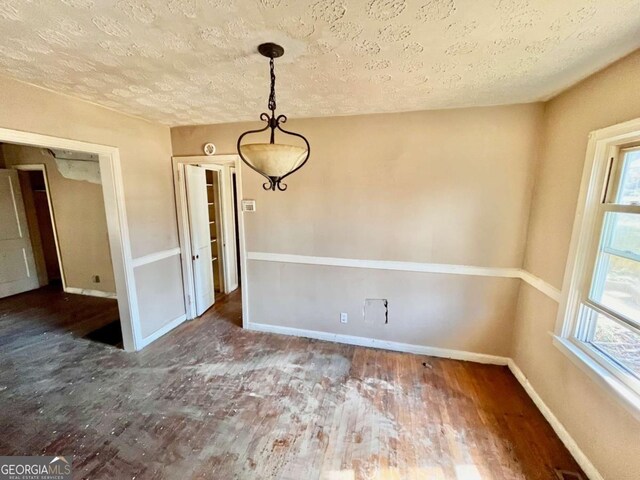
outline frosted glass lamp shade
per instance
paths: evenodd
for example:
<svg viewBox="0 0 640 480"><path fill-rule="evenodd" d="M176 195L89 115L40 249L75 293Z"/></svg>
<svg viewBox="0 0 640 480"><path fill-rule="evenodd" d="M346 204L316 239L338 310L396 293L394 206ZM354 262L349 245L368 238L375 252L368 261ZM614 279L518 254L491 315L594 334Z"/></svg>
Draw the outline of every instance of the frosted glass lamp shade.
<svg viewBox="0 0 640 480"><path fill-rule="evenodd" d="M304 147L284 144L254 143L240 146L242 156L256 169L271 177L281 177L295 169L306 159L308 151Z"/></svg>

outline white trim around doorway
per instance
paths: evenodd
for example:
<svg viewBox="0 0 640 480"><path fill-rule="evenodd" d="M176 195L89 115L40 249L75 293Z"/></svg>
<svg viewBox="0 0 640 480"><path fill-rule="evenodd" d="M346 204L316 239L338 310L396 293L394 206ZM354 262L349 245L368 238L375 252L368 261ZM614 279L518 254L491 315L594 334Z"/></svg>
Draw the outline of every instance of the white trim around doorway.
<svg viewBox="0 0 640 480"><path fill-rule="evenodd" d="M140 327L140 322L126 211L125 207L124 190L120 161L119 149L115 147L15 130L0 128L0 142L39 147L74 150L93 153L98 155L108 231L108 237L116 286L116 290L124 348L128 351L140 350L144 345Z"/></svg>
<svg viewBox="0 0 640 480"><path fill-rule="evenodd" d="M237 212L240 254L240 263L239 267L242 284L241 292L242 300L242 316L243 328L246 328L249 321L249 316L247 274L247 255L245 239L245 230L243 213L241 208L242 192L242 171L240 157L234 154L202 156L177 156L172 158L176 204L184 286L185 302L187 313L187 319L195 319L195 289L193 281L193 272L191 260L191 244L186 192L184 177L184 165L223 165L235 167L237 200L235 207ZM225 214L229 214L228 210Z"/></svg>

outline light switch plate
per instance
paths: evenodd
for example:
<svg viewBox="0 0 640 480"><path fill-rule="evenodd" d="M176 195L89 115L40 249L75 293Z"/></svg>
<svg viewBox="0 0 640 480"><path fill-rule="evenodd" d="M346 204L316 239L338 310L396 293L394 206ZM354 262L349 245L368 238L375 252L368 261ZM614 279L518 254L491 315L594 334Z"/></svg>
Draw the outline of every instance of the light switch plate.
<svg viewBox="0 0 640 480"><path fill-rule="evenodd" d="M256 210L256 201L252 199L243 199L241 203L243 213L244 212L255 212Z"/></svg>

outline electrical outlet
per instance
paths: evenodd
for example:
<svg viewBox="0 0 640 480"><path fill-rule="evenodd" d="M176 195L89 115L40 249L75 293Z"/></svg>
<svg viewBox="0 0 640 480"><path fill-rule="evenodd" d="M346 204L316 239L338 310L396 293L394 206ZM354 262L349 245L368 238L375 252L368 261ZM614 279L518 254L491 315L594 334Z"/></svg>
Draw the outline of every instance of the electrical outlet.
<svg viewBox="0 0 640 480"><path fill-rule="evenodd" d="M341 312L340 315L340 322L344 324L346 324L348 321L348 314L345 312Z"/></svg>
<svg viewBox="0 0 640 480"><path fill-rule="evenodd" d="M96 283L100 283L101 279L100 281L100 276L98 275L94 275L92 278L93 282Z"/></svg>

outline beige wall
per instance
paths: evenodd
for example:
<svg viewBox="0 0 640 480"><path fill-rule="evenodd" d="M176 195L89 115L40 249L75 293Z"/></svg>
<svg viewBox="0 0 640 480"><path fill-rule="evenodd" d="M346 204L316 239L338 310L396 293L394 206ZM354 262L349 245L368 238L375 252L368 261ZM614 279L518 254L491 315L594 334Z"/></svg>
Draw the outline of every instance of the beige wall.
<svg viewBox="0 0 640 480"><path fill-rule="evenodd" d="M39 148L5 144L1 146L7 167L22 164L44 164L46 167L64 273L67 287L94 290L115 293L116 289L111 261L103 196L101 185L66 178L61 175L52 156ZM100 276L100 283L93 283L92 278L95 274Z"/></svg>
<svg viewBox="0 0 640 480"><path fill-rule="evenodd" d="M245 215L248 251L380 260L461 264L494 267L521 267L542 107L536 104L501 107L293 120L286 127L306 134L313 148L308 165L290 178L286 194L262 191L260 175L243 168L244 197L257 200L257 212ZM251 321L398 341L502 355L507 355L517 292L515 280L376 271L357 271L333 267L299 267L251 261L249 276ZM172 128L174 155L199 155L205 142L214 141L220 153L234 153L237 136L253 124L231 124ZM363 324L361 310L365 298L389 298L391 310L396 312L395 322L372 329ZM340 311L352 312L348 326L339 324ZM404 295L398 285L408 286ZM336 292L352 292L347 297Z"/></svg>
<svg viewBox="0 0 640 480"><path fill-rule="evenodd" d="M561 288L567 257L589 132L640 116L640 50L588 79L548 102L545 109L543 140L532 205L525 268L557 288ZM526 284L521 287L515 331L513 357L544 400L606 479L629 480L640 478L640 423L553 346L550 334L554 329L558 305Z"/></svg>
<svg viewBox="0 0 640 480"><path fill-rule="evenodd" d="M244 197L257 199L257 213L245 215L248 251L369 259L517 267L523 267L556 287L561 288L589 131L640 116L640 52L636 52L545 104L291 121L289 127L307 135L313 148L309 165L290 178L286 195L261 191L261 177L244 168ZM640 425L626 410L552 345L550 333L554 328L558 304L524 282L505 279L380 271L249 261L250 309L253 322L512 356L544 400L606 480L640 479ZM251 124L230 124L173 128L171 132L175 155L199 155L204 142L214 141L220 153L234 153L237 136ZM362 300L366 298L390 298L390 324L386 326L365 325L361 322ZM338 312L349 312L350 323L339 326Z"/></svg>
<svg viewBox="0 0 640 480"><path fill-rule="evenodd" d="M136 118L69 97L0 77L0 127L26 131L118 147L121 158L133 258L172 248L178 245L171 167L171 141L168 127Z"/></svg>
<svg viewBox="0 0 640 480"><path fill-rule="evenodd" d="M545 104L316 119L292 120L288 126L307 135L313 148L310 164L290 179L286 195L261 191L262 178L244 168L244 197L257 199L257 213L245 214L248 251L369 259L463 264L496 267L525 267L556 287L561 287L588 131L640 116L640 98L637 88L640 71L640 52L632 55ZM511 354L540 394L606 479L627 480L640 478L639 423L552 346L548 332L553 328L558 305L527 285L517 288L517 280L290 265L250 261L249 269L252 321L501 355ZM178 246L170 164L171 146L168 128L0 77L0 126L114 146L120 148L133 258ZM152 333L182 312L178 256L135 268L144 334ZM248 123L175 128L170 131L175 155L199 155L204 142L214 141L220 153L234 153L236 138ZM391 322L385 326L364 325L359 314L365 297L390 297ZM339 311L350 312L350 324L339 325ZM534 177L536 186L528 222Z"/></svg>
<svg viewBox="0 0 640 480"><path fill-rule="evenodd" d="M0 76L0 128L31 132L117 147L120 154L132 254L133 258L176 248L178 244L171 164L171 141L168 127L129 116L63 95L57 94ZM143 324L140 328L145 332L154 332L171 321L176 311L184 312L184 304L176 305L173 296L155 296L151 302L146 291L159 292L166 291L182 293L182 279L175 269L166 270L166 262L154 262L145 266L144 278L149 278L148 270L156 268L156 275L148 282L137 281L142 275L139 271L142 267L134 269L135 289L142 293L139 308ZM179 266L179 256L173 256L169 261ZM147 312L157 312L153 315L146 315Z"/></svg>
<svg viewBox="0 0 640 480"><path fill-rule="evenodd" d="M268 262L249 262L251 320L257 323L340 334L408 344L503 356L508 356L511 348L513 318L516 304L519 280L515 279L388 271ZM388 323L363 320L363 305L366 298L375 299L385 298L388 302ZM348 314L349 321L345 326L339 323L340 311Z"/></svg>

